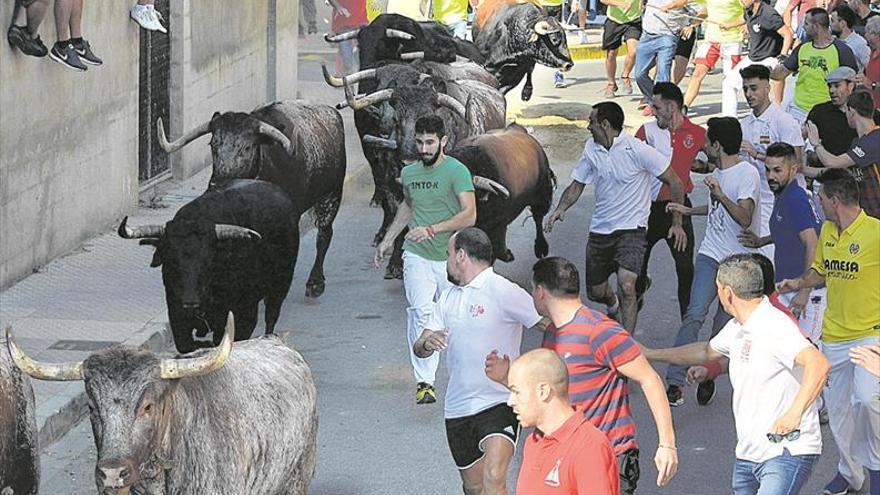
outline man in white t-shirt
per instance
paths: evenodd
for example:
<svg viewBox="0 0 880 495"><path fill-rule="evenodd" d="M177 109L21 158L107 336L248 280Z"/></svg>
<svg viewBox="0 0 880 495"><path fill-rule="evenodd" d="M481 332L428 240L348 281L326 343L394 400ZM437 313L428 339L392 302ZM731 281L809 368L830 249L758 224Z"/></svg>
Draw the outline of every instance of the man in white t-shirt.
<svg viewBox="0 0 880 495"><path fill-rule="evenodd" d="M757 169L761 179L761 220L759 232L755 232L759 237L770 236L769 224L775 201L775 196L768 183L765 165L767 148L773 143L782 142L794 146L797 163L803 163L803 151L804 141L800 126L795 118L781 109L776 103L772 103L770 97L770 69L762 65L752 65L740 70L743 82L743 92L748 105L752 111L740 120L743 136L741 156ZM774 259L775 244L769 244L760 248L760 252L770 260Z"/></svg>
<svg viewBox="0 0 880 495"><path fill-rule="evenodd" d="M516 415L506 403L509 393L506 387L489 379L484 372L485 357L493 351L514 358L519 355L523 329L535 326L542 319L535 309L531 296L522 288L494 272L491 266L494 259L491 242L482 230L470 227L453 234L448 243L447 274L454 286L443 291L425 329L413 346L414 354L423 359L438 351L445 350L449 379L445 400L444 411L448 444L462 480L465 494L506 493L507 472L520 430Z"/></svg>
<svg viewBox="0 0 880 495"><path fill-rule="evenodd" d="M742 245L738 236L744 228L759 233L761 204L760 189L760 175L752 165L740 159L739 154L742 143L742 132L739 122L732 117L709 118L704 151L715 169L705 180L711 194L711 205L688 207L681 204L670 203L666 209L686 215L708 215L706 233L698 251L689 304L676 337L675 347L695 342L710 308L716 298L715 279L719 264L725 258L734 254L754 251ZM683 405L682 388L685 382L686 367L672 365L666 370L667 396L671 406ZM714 396L714 381L705 381L697 388L697 402L701 405L707 405ZM713 336L731 317L719 308L715 315L712 328Z"/></svg>
<svg viewBox="0 0 880 495"><path fill-rule="evenodd" d="M593 137L585 145L581 159L572 174L572 182L565 190L555 210L546 221L545 229L549 232L556 221L562 221L567 210L578 200L587 184L594 184L596 202L589 229L585 270L588 299L608 305L608 316L618 320L627 331L635 332L638 309L635 285L641 270L646 247L646 231L652 199L652 181L655 176L669 187L672 202L682 204L684 196L681 180L670 165L669 159L642 141L623 132L624 114L620 106L612 102L602 102L593 106L588 127ZM668 236L675 239L675 245L684 250L687 240L680 215L674 211ZM617 273L618 289L616 295L607 281L613 273Z"/></svg>
<svg viewBox="0 0 880 495"><path fill-rule="evenodd" d="M734 317L712 340L669 349L642 349L649 359L684 365L699 365L724 357L730 358L729 370L733 393L733 410L737 434L736 457L733 473L733 495L764 493L797 495L808 478L822 448L820 426L815 402L822 390L830 369L829 361L807 339L789 316L774 307L763 294L763 276L759 264L749 255L740 254L724 259L719 266L716 283L718 295L723 308Z"/></svg>

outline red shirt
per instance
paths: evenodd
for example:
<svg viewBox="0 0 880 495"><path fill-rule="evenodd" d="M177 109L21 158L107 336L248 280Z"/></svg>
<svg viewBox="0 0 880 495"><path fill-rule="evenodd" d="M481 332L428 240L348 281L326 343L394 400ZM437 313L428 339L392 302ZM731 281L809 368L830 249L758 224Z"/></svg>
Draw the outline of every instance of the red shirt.
<svg viewBox="0 0 880 495"><path fill-rule="evenodd" d="M605 315L586 307L581 307L572 321L558 328L551 324L544 333L543 347L553 350L565 361L570 377L569 392L570 400L578 409L583 411L587 419L608 437L617 456L637 446L635 437L636 427L631 414L627 379L617 372L617 368L630 362L642 354L639 346L619 324Z"/></svg>
<svg viewBox="0 0 880 495"><path fill-rule="evenodd" d="M871 90L874 100L875 108L880 108L880 50L872 50L870 56L869 61L865 68L865 74L868 80L871 82L877 83L877 88Z"/></svg>
<svg viewBox="0 0 880 495"><path fill-rule="evenodd" d="M606 436L588 421L583 414L576 412L564 424L551 434L543 435L536 430L525 439L523 460L517 483L516 495L557 495L562 494L619 495L618 470L616 460Z"/></svg>
<svg viewBox="0 0 880 495"><path fill-rule="evenodd" d="M332 15L331 30L335 33L339 33L350 29L359 27L368 24L367 19L366 4L366 0L338 0L339 5L349 11L350 17L341 16L334 8Z"/></svg>
<svg viewBox="0 0 880 495"><path fill-rule="evenodd" d="M667 129L661 129L655 121L643 125L637 130L635 137L644 141L665 156L670 159L670 165L681 180L685 194L690 193L694 187L690 177L691 166L697 154L702 148L705 142L706 130L685 117L682 123L676 131L670 133ZM655 201L670 201L671 197L668 185L663 184Z"/></svg>

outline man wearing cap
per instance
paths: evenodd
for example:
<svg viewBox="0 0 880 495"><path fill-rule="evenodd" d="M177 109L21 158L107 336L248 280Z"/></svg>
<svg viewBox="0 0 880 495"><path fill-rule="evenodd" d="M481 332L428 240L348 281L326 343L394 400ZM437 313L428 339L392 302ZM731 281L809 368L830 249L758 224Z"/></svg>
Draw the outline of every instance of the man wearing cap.
<svg viewBox="0 0 880 495"><path fill-rule="evenodd" d="M855 88L855 82L856 73L851 67L840 67L828 73L826 80L830 96L830 101L818 104L808 114L807 121L816 127L820 139L827 151L835 156L844 154L857 137L856 130L849 126L846 115L846 101ZM805 176L815 178L821 171L824 165L819 161L814 149L810 148L807 154L807 166L802 170ZM803 133L806 137L806 125Z"/></svg>

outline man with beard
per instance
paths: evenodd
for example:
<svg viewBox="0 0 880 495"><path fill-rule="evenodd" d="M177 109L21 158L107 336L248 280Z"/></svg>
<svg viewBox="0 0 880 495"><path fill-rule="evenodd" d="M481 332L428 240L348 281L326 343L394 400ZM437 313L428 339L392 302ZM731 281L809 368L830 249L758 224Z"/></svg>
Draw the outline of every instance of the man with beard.
<svg viewBox="0 0 880 495"><path fill-rule="evenodd" d="M690 172L695 159L705 142L705 129L691 122L682 112L683 96L678 86L669 82L661 82L654 86L652 108L655 121L646 123L634 135L665 156L683 185L684 205L692 206L687 194L693 190ZM686 235L684 246L675 244L677 239L668 235L673 221L673 214L665 210L671 199L670 188L655 178L652 182L652 200L647 229L647 244L639 278L636 284L637 295L640 301L649 286L648 265L652 249L657 242L665 239L674 260L678 286L678 302L682 319L688 306L694 267L693 262L695 238L690 217L682 218L682 226Z"/></svg>
<svg viewBox="0 0 880 495"><path fill-rule="evenodd" d="M856 71L848 67L841 67L827 74L826 80L831 100L815 106L810 112L807 118L807 124L815 126L825 149L835 156L844 154L857 137L856 131L849 126L846 115L846 101L855 88ZM805 176L815 178L822 170L823 166L816 155L815 150L811 150L807 155L806 167L802 170ZM806 125L802 134L806 137Z"/></svg>
<svg viewBox="0 0 880 495"><path fill-rule="evenodd" d="M443 120L435 115L419 118L415 125L415 142L422 159L404 167L401 172L404 200L399 206L396 216L376 250L374 261L376 268L380 267L384 259L392 251L394 240L405 227L409 227L403 246L404 285L408 303L407 314L407 335L410 350L434 311L436 298L448 285L445 267L447 257L446 244L453 232L474 225L476 218L476 207L472 177L468 169L461 162L443 153L447 142ZM410 356L417 384L416 400L419 405L436 402L436 391L433 385L439 361L438 355L423 360L411 351Z"/></svg>
<svg viewBox="0 0 880 495"><path fill-rule="evenodd" d="M743 91L748 105L752 111L740 120L743 136L741 154L758 172L761 177L761 222L758 236L770 236L769 223L775 196L768 185L765 168L766 150L771 143L782 142L789 143L794 147L798 163L801 163L804 142L799 123L791 116L770 100L770 69L762 65L752 65L740 71L743 83ZM769 259L774 259L774 245L768 244L761 248L761 252Z"/></svg>
<svg viewBox="0 0 880 495"><path fill-rule="evenodd" d="M857 16L855 12L848 6L841 4L835 8L830 17L832 33L840 40L845 42L852 50L858 64L857 72L862 73L868 62L870 54L870 48L865 38L853 31Z"/></svg>
<svg viewBox="0 0 880 495"><path fill-rule="evenodd" d="M495 273L491 266L494 260L491 241L481 229L470 227L457 232L448 240L446 270L448 278L454 285L443 291L431 316L412 350L419 358L427 358L436 352L445 351L449 378L444 408L448 444L460 474L465 495L505 495L508 466L514 451L520 429L515 413L506 403L509 393L503 385L489 379L483 372L484 359L492 350L515 358L519 353L523 328L533 327L541 320L528 293L516 284Z"/></svg>
<svg viewBox="0 0 880 495"><path fill-rule="evenodd" d="M608 315L620 321L624 328L631 332L635 332L638 312L635 285L643 263L651 198L651 181L655 176L669 186L672 201L682 204L684 200L681 181L666 157L643 142L623 132L624 114L622 108L614 102L602 102L593 106L588 126L593 138L585 144L582 156L572 175L572 182L565 190L555 210L546 221L545 230L550 231L554 223L563 220L567 210L576 203L588 183L595 184L595 206L590 225L586 253L587 292L589 299L607 305ZM674 212L668 236L675 239L675 244L680 250L685 247L687 240L680 215ZM608 281L613 273L617 274L618 290L615 294Z"/></svg>
<svg viewBox="0 0 880 495"><path fill-rule="evenodd" d="M795 278L808 271L814 259L820 224L807 192L797 184L796 178L799 163L794 149L789 143L777 142L767 148L765 162L767 181L775 196L775 200L769 222L770 236L760 237L745 229L739 238L743 245L757 247L770 243L776 247L774 262L775 282ZM805 289L781 295L780 299L799 320L800 325L812 342L818 342L821 336L821 327L825 304L825 286Z"/></svg>

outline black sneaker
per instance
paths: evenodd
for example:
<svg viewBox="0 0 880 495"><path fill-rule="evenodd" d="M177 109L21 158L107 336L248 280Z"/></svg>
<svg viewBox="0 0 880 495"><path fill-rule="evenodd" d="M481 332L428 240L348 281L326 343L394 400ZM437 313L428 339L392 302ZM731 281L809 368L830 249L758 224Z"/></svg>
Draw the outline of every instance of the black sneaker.
<svg viewBox="0 0 880 495"><path fill-rule="evenodd" d="M81 40L81 41L73 43L74 48L81 61L91 65L103 65L103 60L94 54L90 47L90 43L85 40Z"/></svg>
<svg viewBox="0 0 880 495"><path fill-rule="evenodd" d="M26 28L14 25L9 28L7 35L7 39L11 46L18 48L24 54L36 57L45 57L48 53L48 49L38 36L32 37Z"/></svg>
<svg viewBox="0 0 880 495"><path fill-rule="evenodd" d="M420 382L417 384L416 401L417 404L428 404L436 402L436 391L434 386L424 382Z"/></svg>
<svg viewBox="0 0 880 495"><path fill-rule="evenodd" d="M667 398L669 403L671 407L677 407L683 405L684 402L682 392L680 387L675 385L669 385L666 391Z"/></svg>
<svg viewBox="0 0 880 495"><path fill-rule="evenodd" d="M704 406L709 405L713 401L716 392L716 388L714 380L705 380L698 385L695 393L696 397L696 401L699 405Z"/></svg>
<svg viewBox="0 0 880 495"><path fill-rule="evenodd" d="M55 43L49 53L50 58L68 68L77 71L86 71L87 67L80 59L72 43L68 43L65 45L61 45Z"/></svg>

